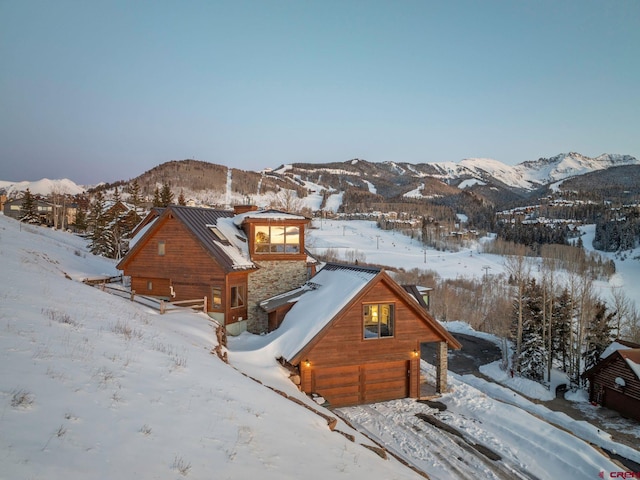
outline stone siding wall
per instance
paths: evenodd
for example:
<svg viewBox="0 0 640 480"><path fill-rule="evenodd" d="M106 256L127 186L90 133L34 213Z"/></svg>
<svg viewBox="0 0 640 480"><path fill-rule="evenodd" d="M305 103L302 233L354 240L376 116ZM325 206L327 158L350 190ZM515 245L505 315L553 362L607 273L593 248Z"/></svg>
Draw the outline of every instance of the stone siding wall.
<svg viewBox="0 0 640 480"><path fill-rule="evenodd" d="M271 297L302 286L307 280L307 268L306 261L284 261L263 261L259 263L260 269L250 274L248 281L248 321L247 330L252 333L266 333L268 328L268 317L266 312L259 307L259 302Z"/></svg>

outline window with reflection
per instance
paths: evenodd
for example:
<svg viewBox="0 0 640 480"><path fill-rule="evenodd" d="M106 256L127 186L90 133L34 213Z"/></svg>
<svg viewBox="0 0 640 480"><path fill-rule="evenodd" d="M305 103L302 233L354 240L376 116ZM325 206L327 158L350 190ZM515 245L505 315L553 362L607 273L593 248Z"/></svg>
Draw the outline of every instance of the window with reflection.
<svg viewBox="0 0 640 480"><path fill-rule="evenodd" d="M212 308L215 309L221 309L222 307L222 288L220 287L212 287Z"/></svg>
<svg viewBox="0 0 640 480"><path fill-rule="evenodd" d="M371 339L389 337L394 337L394 304L367 304L363 306L363 330L365 339Z"/></svg>
<svg viewBox="0 0 640 480"><path fill-rule="evenodd" d="M255 229L254 249L255 253L264 253L293 254L300 253L300 228L297 226L256 226Z"/></svg>

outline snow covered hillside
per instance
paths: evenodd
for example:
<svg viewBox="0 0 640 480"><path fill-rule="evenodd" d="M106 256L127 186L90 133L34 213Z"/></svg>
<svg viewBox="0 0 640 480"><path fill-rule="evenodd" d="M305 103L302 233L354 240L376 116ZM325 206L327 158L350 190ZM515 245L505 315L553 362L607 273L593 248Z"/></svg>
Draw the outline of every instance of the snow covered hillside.
<svg viewBox="0 0 640 480"><path fill-rule="evenodd" d="M601 472L616 472L622 469L587 443L582 437L640 461L640 453L613 442L610 436L585 423L550 414L558 428L546 422L542 407L528 414L529 405L515 392L472 378L451 376L452 391L440 399L450 408L444 413L410 399L330 412L300 393L274 358L270 343L277 333L260 336L246 334L229 339L229 365L211 353L216 346L214 326L206 315L180 309L160 316L154 309L80 283L83 278L116 274L113 262L88 254L83 240L70 234L24 225L0 215L0 400L0 478L65 479L105 478L207 478L316 479L339 478L394 479L423 478L390 455L386 460L362 445L375 446L374 442L339 419L335 431L329 430L326 417L345 416L398 457L435 479L468 478L596 478ZM447 266L448 271L481 270L488 262L498 269L498 260L469 251L449 255L421 250L407 237L372 229L365 223L328 222L312 232L318 248L340 244L342 249L367 248L368 261L404 261L407 265L422 266L424 261ZM432 416L464 433L457 440L448 433L425 423L416 414ZM468 445L482 444L501 458L495 461ZM432 367L423 362L426 376L432 375ZM274 389L307 405L307 409Z"/></svg>
<svg viewBox="0 0 640 480"><path fill-rule="evenodd" d="M79 283L85 277L116 274L113 262L89 255L81 238L42 228L20 226L17 222L0 215L0 404L0 477L8 479L167 478L322 478L416 478L415 474L394 459L385 461L359 443L372 443L358 435L355 443L328 429L326 420L253 381L211 354L216 338L208 316L187 311L160 315L151 309ZM273 359L268 359L269 370L293 394L300 395ZM353 433L347 426L339 424L341 430Z"/></svg>

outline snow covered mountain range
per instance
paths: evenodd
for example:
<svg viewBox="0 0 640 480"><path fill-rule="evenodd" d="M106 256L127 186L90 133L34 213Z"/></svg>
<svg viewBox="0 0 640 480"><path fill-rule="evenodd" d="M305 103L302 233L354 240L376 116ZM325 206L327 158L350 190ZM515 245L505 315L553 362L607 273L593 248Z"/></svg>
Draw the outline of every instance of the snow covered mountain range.
<svg viewBox="0 0 640 480"><path fill-rule="evenodd" d="M621 168L640 170L640 160L630 155L606 154L591 158L572 151L511 166L493 159L481 158L469 158L456 162L444 162L413 164L400 162L387 162L375 163L359 159L321 164L293 163L260 172L247 172L233 168L234 192L241 198L255 198L271 188L275 193L282 188L299 191L318 192L324 191L333 193L360 190L365 194L385 199L446 197L466 191L488 200L495 205L524 199L541 190L560 187L563 181L590 174L590 182L598 184L598 172L608 172L608 180L618 178L610 173L620 170L620 176L627 178L630 172ZM211 199L225 194L228 187L223 178L218 185L212 180L226 175L232 170L219 165L192 160L165 162L138 177L144 192L152 192L155 186L167 181L175 192L183 190L193 197L211 203ZM0 188L10 197L29 188L31 192L46 195L53 191L77 194L89 187L78 186L70 180L42 180L35 182L0 182ZM208 170L210 182L201 182L204 170ZM185 163L180 175L176 177L176 168ZM197 165L189 171L188 165ZM267 185L276 181L278 186Z"/></svg>
<svg viewBox="0 0 640 480"><path fill-rule="evenodd" d="M594 158L587 157L575 152L560 154L550 158L543 158L533 161L527 161L513 166L509 166L492 159L475 158L465 159L456 164L442 163L432 164L440 168L446 178L458 178L469 176L483 180L492 179L497 180L511 187L533 190L568 178L614 167L630 165L639 165L640 161L631 155L603 154Z"/></svg>
<svg viewBox="0 0 640 480"><path fill-rule="evenodd" d="M66 179L43 179L36 181L27 181L13 182L0 180L0 191L4 190L6 195L11 196L29 189L32 194L46 196L53 192L74 195L80 194L84 192L86 188L77 184L71 180Z"/></svg>

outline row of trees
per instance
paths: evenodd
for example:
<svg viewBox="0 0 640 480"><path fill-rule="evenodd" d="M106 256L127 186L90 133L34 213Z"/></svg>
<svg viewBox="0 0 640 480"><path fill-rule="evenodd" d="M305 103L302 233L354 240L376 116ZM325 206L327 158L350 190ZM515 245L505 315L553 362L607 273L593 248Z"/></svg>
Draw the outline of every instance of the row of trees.
<svg viewBox="0 0 640 480"><path fill-rule="evenodd" d="M483 278L440 279L436 272L415 269L408 272L399 272L396 279L403 283L414 283L433 286L430 310L441 321L464 320L477 330L492 333L502 338L503 366L522 376L544 383L549 381L552 367L566 372L572 384L582 385L582 373L600 360L603 350L617 337L633 341L640 342L640 312L634 302L626 296L621 288L614 288L610 299L606 302L596 294L593 284L595 278L590 272L587 262L576 262L573 267L563 268L554 258L536 259L516 254L507 256L505 274L492 274L487 267Z"/></svg>
<svg viewBox="0 0 640 480"><path fill-rule="evenodd" d="M22 197L20 221L32 224L46 224L51 225L56 229L60 228L65 229L69 226L68 213L68 208L72 202L73 198L62 190L55 187L47 198L46 209L40 210L38 205L42 200L39 196L33 195L28 187Z"/></svg>
<svg viewBox="0 0 640 480"><path fill-rule="evenodd" d="M640 243L640 212L635 208L627 208L624 213L620 212L611 212L597 221L593 245L595 249L611 252L630 250L636 248Z"/></svg>
<svg viewBox="0 0 640 480"><path fill-rule="evenodd" d="M87 229L90 233L90 250L94 254L116 259L120 259L128 251L128 244L127 240L131 232L141 219L138 211L134 208L130 208L121 201L119 192L116 186L112 200L108 203L101 191L96 192L87 216Z"/></svg>
<svg viewBox="0 0 640 480"><path fill-rule="evenodd" d="M544 244L561 244L568 245L571 232L568 224L559 224L510 222L498 221L495 232L501 239L512 242L529 246L538 246Z"/></svg>
<svg viewBox="0 0 640 480"><path fill-rule="evenodd" d="M582 373L599 361L603 352L613 339L624 334L625 322L630 326L639 324L637 312L629 307L630 302L620 290L615 291L612 308L596 295L593 285L593 276L589 274L585 264L578 263L563 272L559 281L558 263L552 259L543 259L537 281L532 273L532 264L529 258L520 255L508 257L505 264L512 287L513 304L511 314L510 337L513 341L514 349L511 368L523 376L540 381L549 381L552 367L557 367L566 372L572 384L582 385Z"/></svg>

